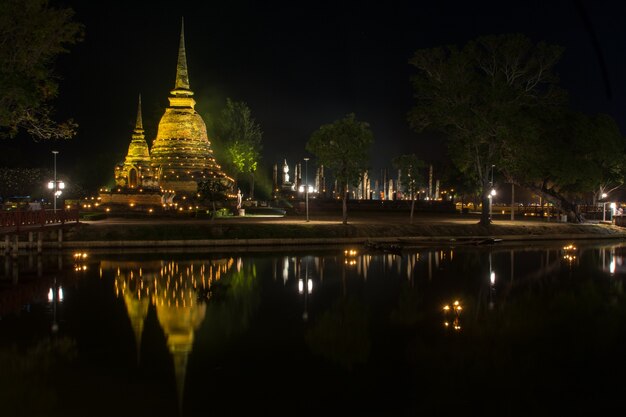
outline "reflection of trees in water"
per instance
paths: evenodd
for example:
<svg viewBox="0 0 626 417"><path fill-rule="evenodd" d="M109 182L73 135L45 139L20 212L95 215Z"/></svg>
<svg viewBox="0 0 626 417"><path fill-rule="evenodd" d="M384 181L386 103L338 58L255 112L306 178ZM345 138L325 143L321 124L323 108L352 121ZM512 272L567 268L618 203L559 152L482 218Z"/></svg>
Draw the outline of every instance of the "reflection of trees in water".
<svg viewBox="0 0 626 417"><path fill-rule="evenodd" d="M199 348L203 350L203 354L211 353L216 354L220 353L231 344L234 337L241 334L249 328L251 320L260 305L261 299L260 285L257 276L256 264L252 263L241 262L226 275L222 278L217 286L217 296L207 304L206 318L198 334Z"/></svg>
<svg viewBox="0 0 626 417"><path fill-rule="evenodd" d="M392 310L389 316L391 323L395 325L409 326L413 326L424 319L425 315L421 291L418 291L415 287L405 284L401 287L396 306Z"/></svg>
<svg viewBox="0 0 626 417"><path fill-rule="evenodd" d="M626 345L626 303L623 295L616 304L608 301L616 295L610 278L587 274L584 268L573 270L557 256L535 257L535 271L519 274L513 282L499 282L501 293L508 287L505 305L494 311L480 308L479 300L467 296L466 303L473 314L466 315L463 332L458 334L435 332L428 329L427 323L415 327L415 336L409 346L409 362L414 374L415 390L424 401L417 401L417 411L430 414L438 409L431 404L445 403L450 414L463 411L467 405L504 414L527 415L538 412L562 415L572 412L594 414L616 404L615 399L621 396L621 384L614 384L613 375L621 375L626 369L622 356Z"/></svg>
<svg viewBox="0 0 626 417"><path fill-rule="evenodd" d="M353 297L341 297L329 310L323 313L307 333L306 338L307 343L313 353L320 355L338 364L347 369L351 369L356 365L366 363L369 357L371 348L371 337L369 327L369 319L367 309L361 301Z"/></svg>
<svg viewBox="0 0 626 417"><path fill-rule="evenodd" d="M59 380L66 377L65 368L76 359L76 340L68 338L43 339L33 347L26 350L19 350L16 346L0 349L0 367L1 371L0 384L0 415L7 416L23 416L50 415L54 413L60 405L60 394L57 389Z"/></svg>

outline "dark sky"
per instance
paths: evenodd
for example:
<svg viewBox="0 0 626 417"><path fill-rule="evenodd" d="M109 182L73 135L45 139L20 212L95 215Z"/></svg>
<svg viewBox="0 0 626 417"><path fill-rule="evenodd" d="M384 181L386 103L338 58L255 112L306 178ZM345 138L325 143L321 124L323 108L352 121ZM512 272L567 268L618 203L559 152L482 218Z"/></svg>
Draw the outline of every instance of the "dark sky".
<svg viewBox="0 0 626 417"><path fill-rule="evenodd" d="M187 55L191 87L196 93L197 108L209 126L227 97L247 102L264 132L263 161L268 167L286 157L291 164L305 155L304 146L312 131L351 112L370 124L376 138L371 160L374 170L389 165L392 158L402 153L415 152L426 161L439 159L444 149L435 139L414 135L405 121L412 102L410 58L415 50L447 44L461 44L480 35L518 32L565 47L565 53L558 68L562 86L569 90L572 106L582 111L610 113L625 131L626 121L624 109L626 62L626 4L614 2L576 1L473 2L461 1L418 2L344 2L296 1L287 3L232 1L176 2L89 1L63 0L76 11L76 19L86 25L86 39L60 60L61 94L56 104L62 114L74 117L80 125L79 135L68 143L38 145L33 148L38 157L52 160L49 149L59 147L59 170L76 168L93 176L92 185L102 184L112 177L113 164L125 156L136 114L137 94L142 93L144 120L149 145L156 134L156 128L174 81L181 19L184 15Z"/></svg>

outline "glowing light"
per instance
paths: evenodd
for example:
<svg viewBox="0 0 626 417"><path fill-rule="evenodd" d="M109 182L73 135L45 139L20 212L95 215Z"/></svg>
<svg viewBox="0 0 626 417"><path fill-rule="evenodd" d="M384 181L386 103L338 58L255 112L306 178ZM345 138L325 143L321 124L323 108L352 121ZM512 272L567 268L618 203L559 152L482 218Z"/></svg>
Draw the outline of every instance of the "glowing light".
<svg viewBox="0 0 626 417"><path fill-rule="evenodd" d="M52 288L50 288L48 294L48 301L52 302L54 298L54 293Z"/></svg>
<svg viewBox="0 0 626 417"><path fill-rule="evenodd" d="M307 286L308 290L308 294L311 294L313 289L313 281L310 279L308 279Z"/></svg>
<svg viewBox="0 0 626 417"><path fill-rule="evenodd" d="M611 260L611 261L609 265L609 270L611 274L614 274L616 269L616 267L615 260Z"/></svg>
<svg viewBox="0 0 626 417"><path fill-rule="evenodd" d="M494 285L496 280L496 276L494 271L492 271L490 275L490 279L491 285Z"/></svg>
<svg viewBox="0 0 626 417"><path fill-rule="evenodd" d="M62 287L59 287L58 292L58 298L60 302L61 300L61 303L64 299L64 293Z"/></svg>
<svg viewBox="0 0 626 417"><path fill-rule="evenodd" d="M298 282L298 291L301 295L303 293L304 289L304 284L302 279L299 279Z"/></svg>

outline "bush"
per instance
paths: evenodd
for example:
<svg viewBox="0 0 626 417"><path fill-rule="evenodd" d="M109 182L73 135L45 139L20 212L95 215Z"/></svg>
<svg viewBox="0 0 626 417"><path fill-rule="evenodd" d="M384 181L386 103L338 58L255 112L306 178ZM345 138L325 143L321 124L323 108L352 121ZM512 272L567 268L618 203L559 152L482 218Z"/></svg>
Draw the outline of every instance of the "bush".
<svg viewBox="0 0 626 417"><path fill-rule="evenodd" d="M89 220L93 221L98 220L102 220L107 218L107 214L105 213L81 213L80 215L80 219L83 220Z"/></svg>

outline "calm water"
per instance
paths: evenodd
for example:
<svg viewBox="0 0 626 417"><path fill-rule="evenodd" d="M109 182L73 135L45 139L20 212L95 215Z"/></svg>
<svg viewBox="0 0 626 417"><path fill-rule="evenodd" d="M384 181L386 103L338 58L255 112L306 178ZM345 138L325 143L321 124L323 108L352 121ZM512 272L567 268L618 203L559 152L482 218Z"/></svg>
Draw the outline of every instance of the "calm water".
<svg viewBox="0 0 626 417"><path fill-rule="evenodd" d="M402 255L367 253L358 248L338 248L318 251L228 254L206 253L121 254L89 253L86 258L69 253L52 256L5 258L0 283L0 416L149 416L336 415L351 416L460 415L599 414L622 405L626 364L626 298L622 287L626 273L626 245L607 243L560 242L530 247L466 246L404 250Z"/></svg>

